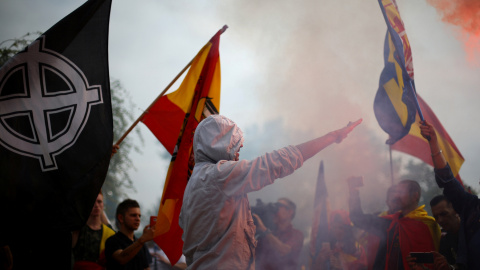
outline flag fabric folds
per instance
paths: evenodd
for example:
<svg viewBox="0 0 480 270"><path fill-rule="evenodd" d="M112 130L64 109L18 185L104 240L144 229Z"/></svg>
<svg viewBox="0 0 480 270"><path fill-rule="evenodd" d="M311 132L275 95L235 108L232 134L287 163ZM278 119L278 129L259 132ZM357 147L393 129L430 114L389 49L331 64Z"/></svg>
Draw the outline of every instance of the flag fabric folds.
<svg viewBox="0 0 480 270"><path fill-rule="evenodd" d="M203 71L203 64L206 60L211 61L211 57L208 53L211 49L209 43L204 47L194 59L187 75L178 89L175 91L162 97L155 103L152 106L141 120L164 146L170 154L174 155L174 150L179 141L178 141L186 120L186 115L189 114L194 102L193 97L196 92L197 84ZM213 66L219 74L210 74L213 76L207 84L212 84L211 87L213 92L209 94L207 98L200 99L212 113L218 114L220 95L220 63L212 63L219 67ZM217 99L213 99L214 95Z"/></svg>
<svg viewBox="0 0 480 270"><path fill-rule="evenodd" d="M415 121L416 109L412 55L409 43L402 20L394 2L391 0L378 0L388 28L385 40L384 51L385 66L380 76L379 87L374 102L374 112L378 122L381 127L390 137L387 143L392 144L404 137L409 132L411 124Z"/></svg>
<svg viewBox="0 0 480 270"><path fill-rule="evenodd" d="M113 127L110 94L108 59L108 30L111 1L93 0L87 2L52 27L24 50L13 57L0 68L0 169L1 200L8 203L1 204L5 211L13 207L15 215L41 217L46 226L56 229L73 229L83 225L90 213L96 198L105 178L110 159L113 136Z"/></svg>
<svg viewBox="0 0 480 270"><path fill-rule="evenodd" d="M440 122L432 110L422 98L418 94L417 96L418 102L423 113L425 120L432 124L435 129L440 147L442 149L444 156L449 164L455 177L460 180L459 171L464 161L464 158L449 135ZM430 150L428 141L421 136L419 125L414 124L411 128L408 134L403 138L392 145L392 149L406 153L416 157L428 164L433 165L432 157L430 155ZM420 121L419 117L417 115L416 123Z"/></svg>
<svg viewBox="0 0 480 270"><path fill-rule="evenodd" d="M152 107L142 120L172 155L172 159L168 171L157 217L156 231L154 240L162 249L173 265L178 261L182 253L183 242L181 238L183 232L178 224L178 220L182 204L184 191L194 165L192 148L194 132L199 122L210 115L218 113L220 104L220 75L219 42L222 29L203 47L194 59L185 79L176 91L160 98Z"/></svg>
<svg viewBox="0 0 480 270"><path fill-rule="evenodd" d="M410 44L406 35L405 29L394 0L378 0L388 28L384 48L385 67L380 76L380 85L374 101L374 111L378 122L382 129L391 136L386 143L392 145L392 149L410 154L433 166L428 143L421 135L419 127L411 124L421 121L417 113L417 104L424 118L436 128L442 150L453 171L454 175L461 181L458 173L464 160L461 154L431 109L415 92L412 56Z"/></svg>
<svg viewBox="0 0 480 270"><path fill-rule="evenodd" d="M44 234L55 240L48 232L68 232L80 228L88 218L107 173L112 149L113 127L108 64L108 34L111 0L90 0L57 23L26 48L14 56L0 68L0 199L1 211L11 221L2 223L0 231L2 241L10 241L27 246L35 242L32 237ZM14 255L16 268L24 262L19 256ZM63 248L68 251L68 246Z"/></svg>
<svg viewBox="0 0 480 270"><path fill-rule="evenodd" d="M315 194L314 205L314 218L312 228L310 244L310 261L311 269L314 269L313 265L317 264L316 260L319 253L322 248L322 243L329 243L328 228L329 228L328 221L329 213L330 209L329 208L328 193L325 180L324 171L324 165L323 161L321 161L318 174ZM316 268L320 268L317 265Z"/></svg>

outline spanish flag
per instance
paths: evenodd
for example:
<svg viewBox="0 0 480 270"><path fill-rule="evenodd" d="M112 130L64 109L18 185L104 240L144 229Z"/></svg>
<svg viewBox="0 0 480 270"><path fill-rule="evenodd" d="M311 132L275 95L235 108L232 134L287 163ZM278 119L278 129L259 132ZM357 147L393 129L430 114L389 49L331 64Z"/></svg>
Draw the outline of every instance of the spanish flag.
<svg viewBox="0 0 480 270"><path fill-rule="evenodd" d="M392 221L387 231L391 237L388 238L387 245L386 269L399 269L397 268L401 260L404 267L409 264L406 260L407 255L411 252L429 252L438 250L441 234L440 228L433 217L428 216L423 205L404 216L403 216L401 212L381 217ZM397 257L401 254L401 258Z"/></svg>
<svg viewBox="0 0 480 270"><path fill-rule="evenodd" d="M434 126L440 147L442 149L444 156L449 164L455 177L461 182L459 174L459 171L464 161L464 158L449 135L431 109L421 97L417 95L417 98L425 119ZM430 155L430 150L428 141L421 136L419 125L412 125L408 135L407 135L392 145L392 149L406 153L416 157L433 167L432 157ZM420 121L419 117L417 114L416 123Z"/></svg>
<svg viewBox="0 0 480 270"><path fill-rule="evenodd" d="M157 216L156 229L154 240L163 250L173 265L181 258L183 242L181 238L183 232L177 223L182 205L184 191L194 165L192 150L193 137L196 128L200 121L212 114L218 114L220 103L220 72L219 43L220 35L227 28L225 27L216 33L214 37L203 47L193 60L190 68L183 82L176 91L162 97L153 105L142 120L172 155Z"/></svg>

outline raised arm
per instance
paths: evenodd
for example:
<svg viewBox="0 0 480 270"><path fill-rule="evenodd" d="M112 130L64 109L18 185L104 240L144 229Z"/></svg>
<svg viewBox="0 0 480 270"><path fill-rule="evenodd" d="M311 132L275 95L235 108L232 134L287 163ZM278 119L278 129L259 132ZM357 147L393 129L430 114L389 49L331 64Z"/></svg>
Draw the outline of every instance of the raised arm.
<svg viewBox="0 0 480 270"><path fill-rule="evenodd" d="M319 152L334 142L339 143L357 126L362 122L362 118L352 123L349 123L346 127L333 131L323 136L301 144L295 146L299 149L303 156L304 161L312 157Z"/></svg>
<svg viewBox="0 0 480 270"><path fill-rule="evenodd" d="M434 164L436 181L439 187L444 189L443 192L446 197L451 201L454 208L459 214L464 209L468 209L468 211L474 211L480 203L478 197L467 192L453 174L440 148L434 127L426 121L422 121L420 127L422 137L430 136L429 146L430 145L432 160Z"/></svg>
<svg viewBox="0 0 480 270"><path fill-rule="evenodd" d="M384 235L390 223L390 221L379 217L372 214L365 214L362 209L361 204L359 189L363 184L359 185L354 181L349 181L350 179L354 179L358 177L352 177L347 179L348 183L349 195L349 202L348 200L349 208L349 215L351 220L355 227L357 227L375 235L380 236Z"/></svg>
<svg viewBox="0 0 480 270"><path fill-rule="evenodd" d="M360 119L338 130L333 131L323 136L301 144L296 146L290 146L268 153L249 161L245 160L237 161L220 161L216 166L216 180L221 190L229 197L258 190L267 185L272 184L274 180L289 175L302 166L303 162L334 142L340 143L362 120Z"/></svg>
<svg viewBox="0 0 480 270"><path fill-rule="evenodd" d="M437 136L434 127L431 125L425 120L420 122L420 128L421 134L424 138L428 140L427 138L430 137L429 144L431 152L432 159L434 166L434 168L439 169L445 168L447 164L447 162L445 158L439 145Z"/></svg>

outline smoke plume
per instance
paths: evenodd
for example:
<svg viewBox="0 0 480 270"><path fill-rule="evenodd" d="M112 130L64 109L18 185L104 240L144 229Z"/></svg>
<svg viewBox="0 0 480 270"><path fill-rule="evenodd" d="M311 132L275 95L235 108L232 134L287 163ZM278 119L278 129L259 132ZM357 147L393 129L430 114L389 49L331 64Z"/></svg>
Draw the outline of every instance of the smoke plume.
<svg viewBox="0 0 480 270"><path fill-rule="evenodd" d="M460 30L458 37L464 44L468 61L472 64L479 63L480 58L480 1L476 0L426 0L429 4L436 8L441 15L444 22L457 26Z"/></svg>

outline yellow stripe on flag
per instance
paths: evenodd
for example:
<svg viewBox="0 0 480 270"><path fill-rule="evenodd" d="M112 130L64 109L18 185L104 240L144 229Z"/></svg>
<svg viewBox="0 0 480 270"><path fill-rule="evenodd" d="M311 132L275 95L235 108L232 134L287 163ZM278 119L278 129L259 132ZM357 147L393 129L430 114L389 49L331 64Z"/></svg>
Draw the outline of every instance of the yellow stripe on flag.
<svg viewBox="0 0 480 270"><path fill-rule="evenodd" d="M169 94L167 96L170 101L175 104L180 108L187 114L192 106L192 102L195 89L197 83L203 68L203 65L209 53L212 43L207 43L200 51L197 55L193 61L189 70L185 78L178 89L176 91Z"/></svg>

